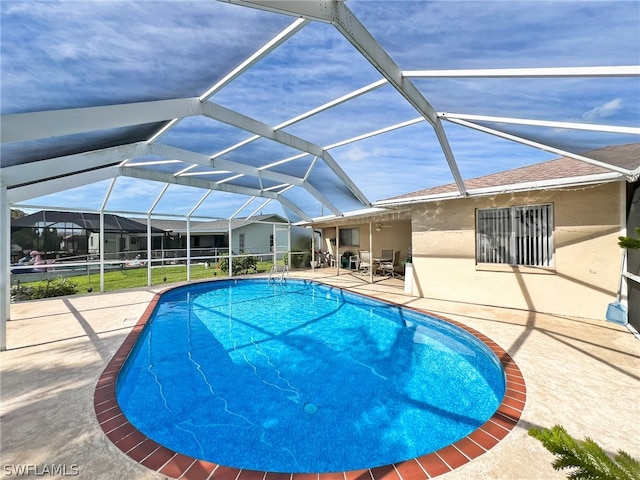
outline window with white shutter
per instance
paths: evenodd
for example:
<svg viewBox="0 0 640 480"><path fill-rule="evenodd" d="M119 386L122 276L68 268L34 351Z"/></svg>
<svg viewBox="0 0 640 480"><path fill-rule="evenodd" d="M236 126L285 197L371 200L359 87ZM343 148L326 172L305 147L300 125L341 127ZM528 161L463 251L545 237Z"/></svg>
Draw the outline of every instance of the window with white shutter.
<svg viewBox="0 0 640 480"><path fill-rule="evenodd" d="M539 205L484 209L477 210L476 241L476 254L478 263L486 263L531 266L548 267L553 265L553 214L552 205Z"/></svg>

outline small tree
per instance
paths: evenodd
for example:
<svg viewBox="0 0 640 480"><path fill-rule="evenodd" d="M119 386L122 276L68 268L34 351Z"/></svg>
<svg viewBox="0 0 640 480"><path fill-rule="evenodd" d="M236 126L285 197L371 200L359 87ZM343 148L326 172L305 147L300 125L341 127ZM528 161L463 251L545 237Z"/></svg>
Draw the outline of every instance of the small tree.
<svg viewBox="0 0 640 480"><path fill-rule="evenodd" d="M247 257L243 257L241 264L242 268L245 272L245 273L249 273L249 271L253 270L254 272L257 271L257 257L253 256L249 256Z"/></svg>
<svg viewBox="0 0 640 480"><path fill-rule="evenodd" d="M257 271L257 257L253 256L249 256L247 257L243 257L237 258L232 261L233 270L231 275L238 275L242 273L249 273L250 270ZM221 271L228 274L229 268L229 263L228 258L222 258L219 263L219 267Z"/></svg>
<svg viewBox="0 0 640 480"><path fill-rule="evenodd" d="M544 447L557 457L552 464L554 470L573 469L566 477L572 480L640 480L640 463L623 450L618 450L617 454L613 459L607 455L601 447L588 437L583 441L577 441L568 434L564 427L556 425L550 429L529 429L529 435L541 441Z"/></svg>

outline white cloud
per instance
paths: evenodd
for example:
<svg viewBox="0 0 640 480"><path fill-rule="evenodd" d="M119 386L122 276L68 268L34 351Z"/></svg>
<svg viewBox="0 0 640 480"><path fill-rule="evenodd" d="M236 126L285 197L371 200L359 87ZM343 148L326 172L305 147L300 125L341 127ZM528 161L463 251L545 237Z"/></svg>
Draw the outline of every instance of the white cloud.
<svg viewBox="0 0 640 480"><path fill-rule="evenodd" d="M364 149L357 145L354 145L344 150L340 155L341 160L352 162L358 162L371 157L377 156L377 152L369 150Z"/></svg>
<svg viewBox="0 0 640 480"><path fill-rule="evenodd" d="M602 105L597 106L583 114L582 118L586 120L594 120L602 118L606 118L611 116L618 112L621 108L623 103L621 99L617 98L606 103Z"/></svg>

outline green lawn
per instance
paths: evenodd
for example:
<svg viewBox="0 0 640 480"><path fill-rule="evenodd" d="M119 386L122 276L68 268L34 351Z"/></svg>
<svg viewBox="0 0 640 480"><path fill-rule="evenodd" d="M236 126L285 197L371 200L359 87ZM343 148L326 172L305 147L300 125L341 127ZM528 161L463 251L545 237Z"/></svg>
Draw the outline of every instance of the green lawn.
<svg viewBox="0 0 640 480"><path fill-rule="evenodd" d="M125 268L114 271L105 271L104 280L104 291L112 291L130 288L147 286L147 268ZM152 268L151 284L156 285L187 281L186 265L172 266ZM67 277L65 281L74 283L77 287L78 293L93 291L99 291L100 285L100 275L96 272L89 275L85 273L77 276ZM222 277L226 277L226 273L212 265L208 268L201 264L191 265L191 279L195 280ZM269 272L273 262L258 262L257 268L259 272ZM20 286L27 287L31 286L36 287L45 285L47 281L37 281L33 282L22 282Z"/></svg>
<svg viewBox="0 0 640 480"><path fill-rule="evenodd" d="M125 268L120 270L105 272L104 281L104 285L105 291L111 291L137 287L142 287L147 285L147 268ZM151 273L151 281L152 285L156 285L166 283L182 282L187 280L186 266L167 266L163 267L152 268ZM99 290L100 284L100 278L99 273L93 273L90 275L86 275L74 277L69 277L69 281L76 283L80 292L87 291L90 287L94 290ZM206 269L203 265L191 265L191 280L211 278L225 275L221 270L213 268Z"/></svg>

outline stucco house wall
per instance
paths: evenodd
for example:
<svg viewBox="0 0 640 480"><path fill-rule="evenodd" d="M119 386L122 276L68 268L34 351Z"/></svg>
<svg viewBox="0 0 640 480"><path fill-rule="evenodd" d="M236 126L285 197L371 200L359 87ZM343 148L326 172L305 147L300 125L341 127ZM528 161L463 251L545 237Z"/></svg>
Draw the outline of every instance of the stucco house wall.
<svg viewBox="0 0 640 480"><path fill-rule="evenodd" d="M572 189L542 190L463 199L455 199L414 205L412 211L412 237L414 272L413 293L419 296L462 302L508 307L565 315L604 320L607 305L615 299L620 277L620 264L623 252L616 242L625 224L624 212L626 191L624 181ZM553 204L554 236L554 263L552 268L513 267L506 265L476 264L475 210L483 208L544 204Z"/></svg>
<svg viewBox="0 0 640 480"><path fill-rule="evenodd" d="M236 253L240 253L240 234L245 234L244 254L266 254L273 253L273 249L270 246L270 236L274 233L273 224L255 222L250 224L235 228L232 233L232 250ZM291 251L306 251L311 249L311 229L297 226L291 226ZM276 224L276 232L274 240L278 253L278 258L282 258L282 252L287 251L288 235L286 223Z"/></svg>
<svg viewBox="0 0 640 480"><path fill-rule="evenodd" d="M245 238L244 245L244 253L270 253L269 242L270 236L273 232L273 225L254 223L237 228L232 231L232 251L236 253L240 253L240 235L244 234Z"/></svg>
<svg viewBox="0 0 640 480"><path fill-rule="evenodd" d="M351 223L343 225L339 228L359 229L359 245L355 246L349 245L336 245L336 227L328 227L322 228L322 232L325 243L324 247L331 255L340 256L346 251L350 251L357 255L358 250L371 250L374 257L379 256L383 249L400 251L400 262L404 261L411 247L411 221L400 221L390 222L382 222L385 226L380 228L380 231L376 231L375 226L372 226L371 241L369 234L369 223Z"/></svg>

